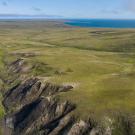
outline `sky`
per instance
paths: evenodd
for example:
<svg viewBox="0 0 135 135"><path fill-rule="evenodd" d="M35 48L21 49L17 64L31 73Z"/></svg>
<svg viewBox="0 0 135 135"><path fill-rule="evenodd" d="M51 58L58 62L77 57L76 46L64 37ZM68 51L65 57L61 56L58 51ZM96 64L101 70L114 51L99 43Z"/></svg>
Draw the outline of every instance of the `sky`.
<svg viewBox="0 0 135 135"><path fill-rule="evenodd" d="M14 14L14 15L18 14L25 15L40 15L53 16L67 18L101 18L128 19L135 19L135 0L0 0L0 15L9 15Z"/></svg>

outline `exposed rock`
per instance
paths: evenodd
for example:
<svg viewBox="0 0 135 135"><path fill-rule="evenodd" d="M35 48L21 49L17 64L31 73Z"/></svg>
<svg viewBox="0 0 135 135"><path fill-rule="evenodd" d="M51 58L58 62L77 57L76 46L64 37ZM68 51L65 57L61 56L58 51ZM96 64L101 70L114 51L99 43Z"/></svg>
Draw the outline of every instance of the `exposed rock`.
<svg viewBox="0 0 135 135"><path fill-rule="evenodd" d="M91 128L89 124L90 123L83 122L85 121L80 120L79 122L75 123L71 129L68 133L67 135L84 135L88 134L89 131L90 133Z"/></svg>
<svg viewBox="0 0 135 135"><path fill-rule="evenodd" d="M28 53L24 52L18 52L20 53L15 52L11 54L14 55L21 57L34 57L38 55L39 55L39 53L27 52Z"/></svg>
<svg viewBox="0 0 135 135"><path fill-rule="evenodd" d="M67 115L62 119L61 119L57 127L50 133L48 134L51 135L55 135L66 134L67 133L69 128L71 127L74 121L74 119L71 115Z"/></svg>
<svg viewBox="0 0 135 135"><path fill-rule="evenodd" d="M8 66L9 72L14 73L26 73L32 69L33 67L33 66L27 63L24 59L20 58L18 59L15 61L14 61Z"/></svg>
<svg viewBox="0 0 135 135"><path fill-rule="evenodd" d="M43 90L42 94L46 96L50 95L48 96L53 95L60 92L66 92L74 88L70 85L64 85L66 86L62 85L61 86L59 85L54 85L56 84L52 85L51 83L46 83L46 84Z"/></svg>
<svg viewBox="0 0 135 135"><path fill-rule="evenodd" d="M8 91L5 95L5 97L3 101L3 103L4 107L8 110L17 110L19 109L26 104L30 103L31 102L36 99L37 99L37 98L40 94L41 93L39 89L40 89L41 83L37 81L39 80L36 78L34 79L30 79L25 82L22 84L17 84L16 86L9 90Z"/></svg>
<svg viewBox="0 0 135 135"><path fill-rule="evenodd" d="M94 122L90 120L86 122L81 120L77 122L71 112L75 109L75 105L67 101L63 102L61 102L53 96L60 92L65 92L73 88L72 86L68 85L57 85L49 83L45 83L45 85L43 82L36 78L32 78L18 84L7 92L4 97L3 104L6 109L8 113L5 117L5 124L7 129L12 129L8 131L12 131L12 135L103 135L100 129L101 128L97 128Z"/></svg>
<svg viewBox="0 0 135 135"><path fill-rule="evenodd" d="M104 132L99 128L93 128L90 133L89 135L106 135L102 133Z"/></svg>
<svg viewBox="0 0 135 135"><path fill-rule="evenodd" d="M54 85L50 83L43 84L39 81L40 80L36 78L32 78L27 80L21 84L17 84L16 86L9 90L8 91L5 95L5 97L3 101L3 104L7 110L18 110L23 107L23 106L32 102L38 98L42 96L48 96L53 95L59 92L64 92L69 90L73 87L71 86L64 86Z"/></svg>
<svg viewBox="0 0 135 135"><path fill-rule="evenodd" d="M21 135L29 134L33 135L36 132L44 131L44 133L48 134L59 124L62 118L72 111L75 107L74 105L69 103L69 102L60 103L60 102L54 99L53 99L50 101L49 102L47 98L40 98L35 101L25 106L19 111L11 116L10 119L8 116L8 125L10 128L13 127L13 133L14 135L23 134ZM69 121L70 120L67 120L67 124ZM65 120L66 122L66 119Z"/></svg>
<svg viewBox="0 0 135 135"><path fill-rule="evenodd" d="M21 70L21 66L24 64L24 60L22 59L17 59L17 60L12 62L9 66L9 70L15 73L19 72Z"/></svg>

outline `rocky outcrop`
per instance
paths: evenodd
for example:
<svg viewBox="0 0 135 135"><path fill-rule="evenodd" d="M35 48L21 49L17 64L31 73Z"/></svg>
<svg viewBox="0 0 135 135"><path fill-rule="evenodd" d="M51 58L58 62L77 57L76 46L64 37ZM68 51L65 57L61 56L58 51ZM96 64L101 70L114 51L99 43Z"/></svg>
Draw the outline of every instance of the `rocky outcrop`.
<svg viewBox="0 0 135 135"><path fill-rule="evenodd" d="M66 135L67 134L69 129L70 129L73 124L75 120L75 118L69 114L67 115L64 117L62 117L64 118L60 120L56 128L53 129L55 130L53 130L48 134L51 135L63 135L61 134L65 135L64 134Z"/></svg>
<svg viewBox="0 0 135 135"><path fill-rule="evenodd" d="M30 79L18 84L9 90L7 92L4 97L3 104L7 112L4 123L5 124L4 129L4 130L8 131L3 135L112 135L112 132L114 125L113 121L108 120L110 124L107 124L107 127L101 127L93 120L89 119L88 121L78 120L76 118L72 113L76 107L76 106L68 101L63 102L56 98L56 95L60 92L65 92L72 89L73 87L68 85L64 86L65 85L57 85L49 83L44 83L40 80L37 78L30 78ZM127 123L124 116L124 122L123 121L123 117L120 123L126 123L123 126L125 130L122 131L127 132L126 128L127 126L129 130L129 122Z"/></svg>
<svg viewBox="0 0 135 135"><path fill-rule="evenodd" d="M72 86L64 86L56 85L49 83L42 84L42 83L39 79L35 78L31 78L20 84L18 84L11 89L7 91L7 92L4 97L3 104L7 111L8 110L18 110L23 107L23 106L32 102L38 98L42 96L46 97L49 96L56 94L60 92L64 92L69 90L73 88Z"/></svg>
<svg viewBox="0 0 135 135"><path fill-rule="evenodd" d="M81 120L81 121L78 122L74 124L68 134L69 135L80 135L87 134L90 130L91 128L89 124Z"/></svg>
<svg viewBox="0 0 135 135"><path fill-rule="evenodd" d="M10 73L26 73L30 71L33 67L33 65L28 64L24 59L20 58L14 61L8 65L8 69Z"/></svg>
<svg viewBox="0 0 135 135"><path fill-rule="evenodd" d="M17 108L19 109L26 104L27 104L32 101L36 99L40 94L40 91L39 91L41 83L37 81L39 80L37 79L30 79L25 82L21 84L18 84L11 89L7 91L7 92L4 97L5 97L3 101L3 104L6 109L6 110L10 110L12 109L17 110Z"/></svg>
<svg viewBox="0 0 135 135"><path fill-rule="evenodd" d="M13 134L16 135L20 134L24 135L27 134L31 134L31 135L40 133L49 134L60 122L63 118L65 116L73 110L76 107L68 102L61 103L58 101L54 99L40 98L25 106L20 110L11 116L7 118L7 125L13 128ZM10 118L10 122L9 120Z"/></svg>
<svg viewBox="0 0 135 135"><path fill-rule="evenodd" d="M13 52L15 53L11 53L11 55L14 55L18 57L22 57L26 58L33 57L40 55L39 53L27 52Z"/></svg>
<svg viewBox="0 0 135 135"><path fill-rule="evenodd" d="M6 110L8 115L5 118L5 123L8 128L12 129L14 135L23 134L21 135L29 134L33 135L34 134L53 134L51 135L65 131L67 126L74 122L73 121L72 117L69 113L75 109L75 105L68 102L69 101L61 102L57 99L57 101L54 96L54 95L60 92L65 92L73 88L72 86L64 86L56 85L49 83L47 83L43 84L39 79L35 78L32 78L18 84L9 90L7 92L4 97L3 104Z"/></svg>
<svg viewBox="0 0 135 135"><path fill-rule="evenodd" d="M50 96L56 94L60 92L66 92L74 88L70 85L57 85L49 83L46 83L43 89L42 94L42 95L46 96Z"/></svg>

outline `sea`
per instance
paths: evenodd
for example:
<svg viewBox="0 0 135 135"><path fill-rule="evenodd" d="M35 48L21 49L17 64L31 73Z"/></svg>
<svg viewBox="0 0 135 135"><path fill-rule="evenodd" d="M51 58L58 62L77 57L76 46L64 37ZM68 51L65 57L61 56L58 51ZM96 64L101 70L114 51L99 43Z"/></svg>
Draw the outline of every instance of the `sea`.
<svg viewBox="0 0 135 135"><path fill-rule="evenodd" d="M40 17L42 18L38 17L40 18L24 17L5 17L7 18L0 17L0 21L30 21L28 20L38 21L55 20L55 21L58 20L58 21L60 20L64 20L65 24L72 25L70 26L83 27L99 28L135 28L135 19L133 20L123 19L119 20L121 19L65 19L49 18L44 18Z"/></svg>
<svg viewBox="0 0 135 135"><path fill-rule="evenodd" d="M68 20L64 23L72 26L84 27L99 28L135 28L135 20L125 20L127 19L120 20L116 19L118 20L112 19L72 19Z"/></svg>

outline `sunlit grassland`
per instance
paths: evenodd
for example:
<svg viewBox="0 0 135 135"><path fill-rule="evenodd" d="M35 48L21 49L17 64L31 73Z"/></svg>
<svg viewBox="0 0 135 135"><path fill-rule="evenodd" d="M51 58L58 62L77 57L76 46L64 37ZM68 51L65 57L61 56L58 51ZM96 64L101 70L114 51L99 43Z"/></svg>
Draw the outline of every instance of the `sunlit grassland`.
<svg viewBox="0 0 135 135"><path fill-rule="evenodd" d="M4 70L4 66L3 59L4 53L3 49L0 49L0 75ZM0 120L2 118L5 113L4 112L4 107L3 107L1 102L3 98L1 92L0 94ZM2 81L2 80L0 80L0 90L2 90L2 84L3 86Z"/></svg>
<svg viewBox="0 0 135 135"><path fill-rule="evenodd" d="M11 61L15 56L12 54L19 53L33 53L38 54L34 57L24 58L31 63L39 63L41 67L36 69L31 72L31 74L44 77L49 77L49 81L54 83L63 84L70 84L74 86L74 88L71 92L62 93L58 95L61 99L66 100L66 99L71 101L77 105L76 114L83 118L88 117L91 115L102 116L109 114L110 112L121 111L131 113L135 113L135 30L125 29L109 29L79 28L75 28L64 26L62 22L50 22L52 23L44 22L14 22L10 23L6 22L5 24L0 23L0 48L7 52L10 57ZM2 60L0 58L0 63ZM2 63L1 62L0 67L1 67Z"/></svg>

